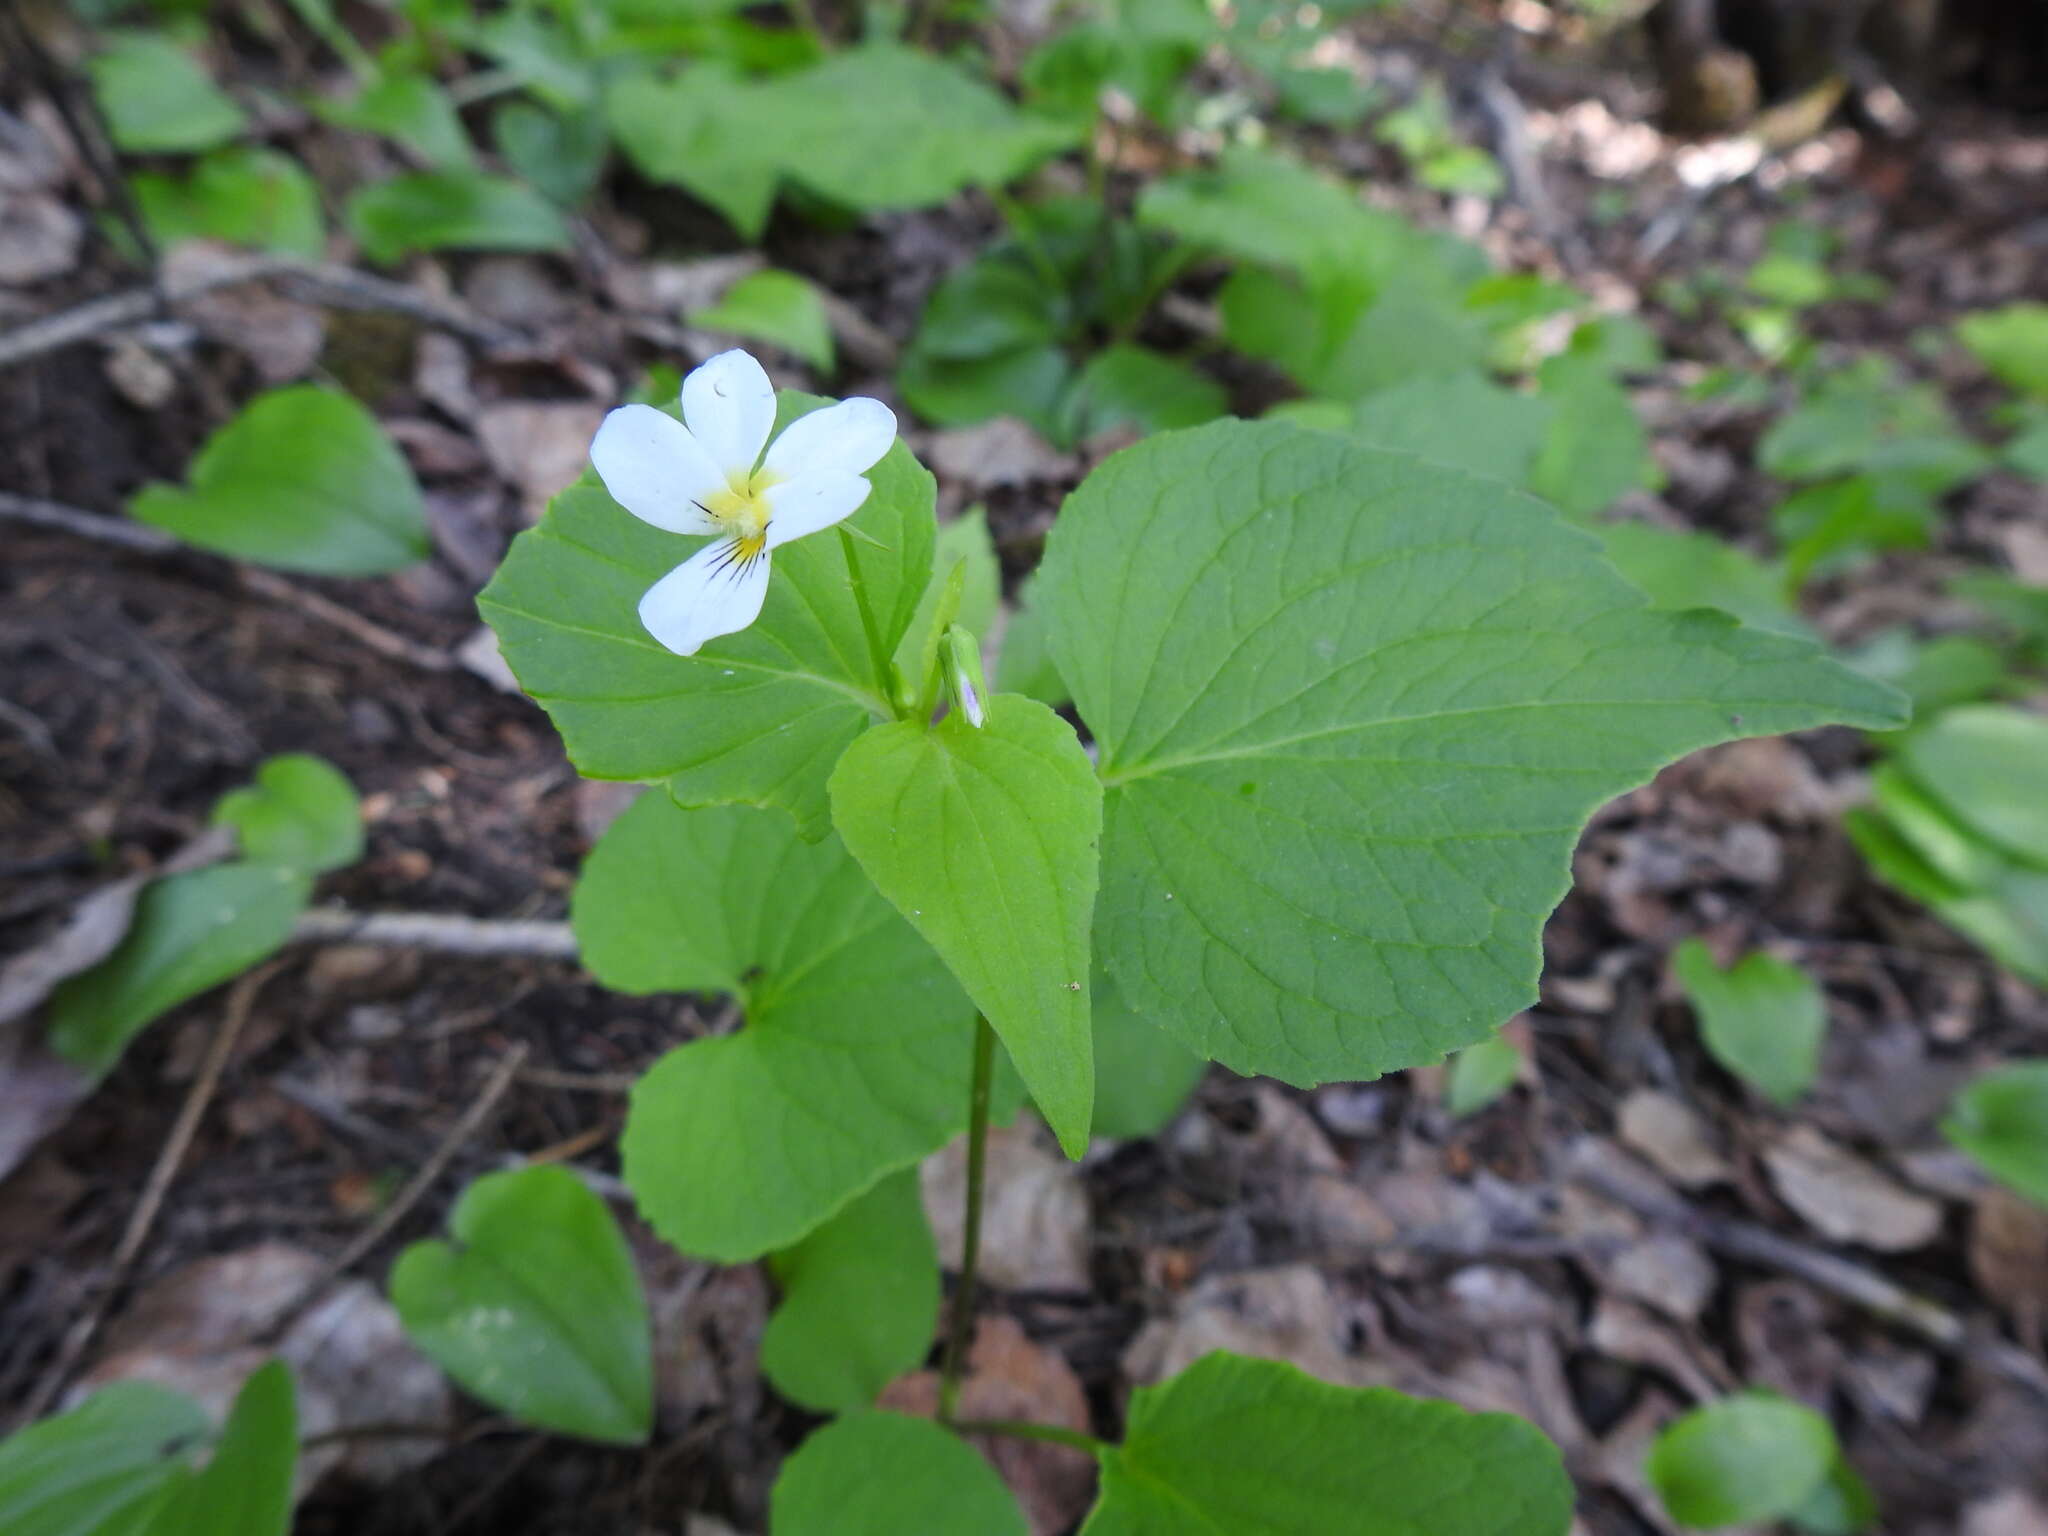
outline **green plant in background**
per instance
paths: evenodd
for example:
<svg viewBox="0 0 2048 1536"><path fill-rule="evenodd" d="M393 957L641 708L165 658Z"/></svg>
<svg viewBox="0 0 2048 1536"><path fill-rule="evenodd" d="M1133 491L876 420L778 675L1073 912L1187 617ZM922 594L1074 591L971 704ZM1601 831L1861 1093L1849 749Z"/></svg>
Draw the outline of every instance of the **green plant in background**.
<svg viewBox="0 0 2048 1536"><path fill-rule="evenodd" d="M1944 1135L2002 1183L2044 1206L2048 1206L2048 1057L2017 1061L1980 1076L1958 1095L1941 1125Z"/></svg>
<svg viewBox="0 0 2048 1536"><path fill-rule="evenodd" d="M1377 137L1398 149L1410 164L1419 183L1434 190L1489 198L1501 195L1506 183L1497 161L1485 151L1460 140L1453 125L1447 97L1441 84L1434 79L1426 81L1406 105L1380 118L1373 129Z"/></svg>
<svg viewBox="0 0 2048 1536"><path fill-rule="evenodd" d="M1823 996L1817 984L1800 968L1763 952L1752 952L1724 971L1703 941L1689 938L1672 955L1673 970L1699 1017L1703 1042L1717 1062L1777 1103L1786 1106L1803 1094L1817 1078L1827 1022Z"/></svg>
<svg viewBox="0 0 2048 1536"><path fill-rule="evenodd" d="M1841 1457L1833 1430L1824 1415L1772 1392L1750 1389L1683 1414L1659 1434L1644 1468L1672 1520L1690 1529L1710 1529L1782 1521L1814 1536L1850 1536L1870 1528L1877 1516L1875 1500L1859 1475Z"/></svg>

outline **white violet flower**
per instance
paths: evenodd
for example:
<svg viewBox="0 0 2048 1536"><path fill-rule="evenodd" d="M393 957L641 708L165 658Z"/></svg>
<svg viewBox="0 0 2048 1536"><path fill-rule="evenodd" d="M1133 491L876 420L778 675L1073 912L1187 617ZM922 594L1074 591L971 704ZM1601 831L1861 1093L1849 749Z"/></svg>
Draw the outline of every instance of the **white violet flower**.
<svg viewBox="0 0 2048 1536"><path fill-rule="evenodd" d="M774 548L839 523L860 507L872 489L862 474L882 458L897 435L894 414L872 398L849 398L795 420L769 444L777 410L775 390L758 360L738 348L715 356L689 374L681 387L682 422L647 404L628 404L609 413L592 442L591 459L609 494L627 511L653 526L678 534L717 536L647 591L637 610L650 635L677 655L691 656L708 640L744 629L756 619L765 599Z"/></svg>

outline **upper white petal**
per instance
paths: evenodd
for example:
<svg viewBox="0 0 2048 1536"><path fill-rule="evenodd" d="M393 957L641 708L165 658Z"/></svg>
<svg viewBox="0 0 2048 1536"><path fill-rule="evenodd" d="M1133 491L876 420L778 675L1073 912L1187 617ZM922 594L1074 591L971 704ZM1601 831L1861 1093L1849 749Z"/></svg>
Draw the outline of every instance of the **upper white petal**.
<svg viewBox="0 0 2048 1536"><path fill-rule="evenodd" d="M764 551L748 563L736 560L733 540L719 540L705 546L688 561L670 572L645 593L637 609L642 623L658 642L678 655L691 656L708 640L744 629L759 616L769 583L771 556Z"/></svg>
<svg viewBox="0 0 2048 1536"><path fill-rule="evenodd" d="M808 473L771 486L764 493L770 512L766 533L767 546L771 549L838 523L858 509L872 491L868 480L854 475Z"/></svg>
<svg viewBox="0 0 2048 1536"><path fill-rule="evenodd" d="M719 527L698 504L726 486L725 476L689 431L668 414L646 404L630 404L609 412L591 444L590 456L609 494L630 513L655 526L675 533L698 534L716 532Z"/></svg>
<svg viewBox="0 0 2048 1536"><path fill-rule="evenodd" d="M729 476L743 476L753 471L771 432L777 412L774 387L759 362L744 350L732 349L711 358L684 378L681 393L684 421L711 456Z"/></svg>
<svg viewBox="0 0 2048 1536"><path fill-rule="evenodd" d="M894 414L878 400L854 396L793 421L770 446L764 465L787 479L822 474L859 475L879 461L894 440L897 428Z"/></svg>

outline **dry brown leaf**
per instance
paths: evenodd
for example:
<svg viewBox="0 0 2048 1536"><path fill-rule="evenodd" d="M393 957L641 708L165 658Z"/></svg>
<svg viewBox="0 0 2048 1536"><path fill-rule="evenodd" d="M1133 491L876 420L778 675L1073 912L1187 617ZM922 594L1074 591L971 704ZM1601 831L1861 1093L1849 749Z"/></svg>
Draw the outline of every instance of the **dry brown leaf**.
<svg viewBox="0 0 2048 1536"><path fill-rule="evenodd" d="M1646 1304L1681 1322L1696 1321L1713 1295L1718 1272L1701 1246L1675 1233L1654 1234L1624 1248L1603 1265L1603 1279L1615 1292Z"/></svg>
<svg viewBox="0 0 2048 1536"><path fill-rule="evenodd" d="M979 1269L982 1279L998 1289L1085 1292L1090 1289L1088 1193L1075 1164L1045 1147L1035 1122L1021 1121L1017 1128L993 1128L988 1135ZM923 1202L944 1267L958 1270L962 1248L965 1195L966 1142L964 1136L926 1159L919 1170Z"/></svg>
<svg viewBox="0 0 2048 1536"><path fill-rule="evenodd" d="M1884 1252L1902 1252L1923 1246L1939 1234L1943 1218L1940 1204L1910 1191L1807 1124L1801 1124L1764 1151L1763 1158L1779 1195L1811 1226L1832 1241L1859 1244Z"/></svg>
<svg viewBox="0 0 2048 1536"><path fill-rule="evenodd" d="M15 1172L0 1179L0 1294L5 1294L17 1269L47 1250L62 1227L65 1216L89 1187L88 1182L62 1161L53 1151L43 1150Z"/></svg>
<svg viewBox="0 0 2048 1536"><path fill-rule="evenodd" d="M1746 1377L1826 1413L1843 1366L1844 1350L1830 1328L1833 1319L1828 1307L1813 1289L1794 1280L1768 1280L1742 1286L1735 1295L1736 1332L1742 1348Z"/></svg>
<svg viewBox="0 0 2048 1536"><path fill-rule="evenodd" d="M74 266L83 237L83 221L57 198L38 192L11 192L0 189L0 285L27 285L63 274Z"/></svg>
<svg viewBox="0 0 2048 1536"><path fill-rule="evenodd" d="M548 501L580 476L588 462L590 445L607 409L594 403L512 401L484 407L476 426L493 471L518 489L527 522L538 521Z"/></svg>
<svg viewBox="0 0 2048 1536"><path fill-rule="evenodd" d="M1679 1384L1695 1401L1709 1401L1735 1384L1721 1363L1696 1353L1674 1327L1633 1303L1609 1295L1598 1302L1586 1336L1592 1348L1613 1358L1659 1370Z"/></svg>
<svg viewBox="0 0 2048 1536"><path fill-rule="evenodd" d="M2048 1508L2023 1490L2008 1489L1992 1497L1973 1503L1964 1514L1960 1536L2048 1536Z"/></svg>
<svg viewBox="0 0 2048 1536"><path fill-rule="evenodd" d="M1171 1315L1148 1323L1126 1349L1123 1371L1134 1384L1148 1384L1170 1377L1215 1349L1293 1363L1310 1374L1341 1385L1372 1385L1379 1377L1367 1362L1350 1355L1345 1346L1346 1327L1322 1274L1312 1266L1301 1264L1206 1277L1180 1299Z"/></svg>
<svg viewBox="0 0 2048 1536"><path fill-rule="evenodd" d="M1971 1271L1980 1289L2012 1318L2017 1333L2039 1345L2048 1315L2048 1211L2000 1187L1987 1187L1977 1194L1972 1211L1968 1253Z"/></svg>
<svg viewBox="0 0 2048 1536"><path fill-rule="evenodd" d="M1078 471L1078 459L1053 448L1028 424L1014 417L1000 417L974 426L934 431L927 437L924 458L935 473L976 490L1041 481L1074 479Z"/></svg>
<svg viewBox="0 0 2048 1536"><path fill-rule="evenodd" d="M1631 1091L1619 1107L1618 1128L1623 1142L1647 1158L1673 1182L1690 1190L1733 1179L1733 1168L1717 1148L1707 1122L1685 1102L1669 1094L1649 1089Z"/></svg>

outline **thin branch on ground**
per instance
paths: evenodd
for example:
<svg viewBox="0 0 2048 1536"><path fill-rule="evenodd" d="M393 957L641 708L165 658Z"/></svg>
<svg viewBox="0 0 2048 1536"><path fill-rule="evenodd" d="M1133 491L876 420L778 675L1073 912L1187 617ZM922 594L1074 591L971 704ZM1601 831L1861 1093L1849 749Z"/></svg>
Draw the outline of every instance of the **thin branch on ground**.
<svg viewBox="0 0 2048 1536"><path fill-rule="evenodd" d="M579 951L571 925L563 921L476 918L453 914L414 912L359 913L325 906L302 914L291 937L298 943L345 943L420 949L465 956L521 955L574 959Z"/></svg>
<svg viewBox="0 0 2048 1536"><path fill-rule="evenodd" d="M39 1419L68 1383L148 1239L204 1115L217 1090L229 1058L247 1022L262 986L282 967L283 961L274 961L242 976L229 991L218 1023L202 1061L113 1254L108 1270L93 1302L65 1336L54 1360L24 1405L22 1422Z"/></svg>
<svg viewBox="0 0 2048 1536"><path fill-rule="evenodd" d="M432 672L456 671L460 664L448 653L396 633L345 606L265 569L232 563L233 574L244 588L267 600L292 609L345 634L382 655ZM93 513L51 501L0 491L0 516L137 552L162 555L180 552L205 555L148 525Z"/></svg>
<svg viewBox="0 0 2048 1536"><path fill-rule="evenodd" d="M525 1063L531 1047L519 1041L498 1062L473 1102L403 1189L367 1228L321 1270L289 1305L258 1334L258 1342L274 1343L333 1283L382 1243L439 1179L460 1151L476 1134L499 1105Z"/></svg>

